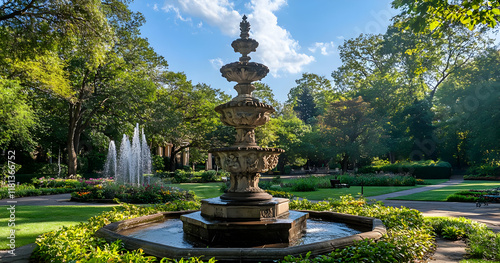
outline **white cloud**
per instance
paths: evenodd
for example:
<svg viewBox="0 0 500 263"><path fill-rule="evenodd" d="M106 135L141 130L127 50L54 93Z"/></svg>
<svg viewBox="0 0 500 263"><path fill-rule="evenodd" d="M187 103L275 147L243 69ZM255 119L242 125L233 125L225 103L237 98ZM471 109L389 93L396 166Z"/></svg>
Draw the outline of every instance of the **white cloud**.
<svg viewBox="0 0 500 263"><path fill-rule="evenodd" d="M335 49L335 46L333 42L326 43L320 42L316 42L313 46L308 48L310 51L314 53L319 50L321 53L321 54L326 56L331 54L334 53Z"/></svg>
<svg viewBox="0 0 500 263"><path fill-rule="evenodd" d="M162 11L163 10L168 13L168 12L172 12L171 11L175 13L177 18L181 20L182 21L186 22L187 21L191 21L191 18L185 18L182 16L180 11L178 7L172 4L166 4L162 7Z"/></svg>
<svg viewBox="0 0 500 263"><path fill-rule="evenodd" d="M285 0L252 0L249 6L253 11L249 16L249 21L251 25L251 37L255 39L259 42L259 47L256 54L260 60L270 68L271 73L276 77L280 71L291 73L297 73L301 72L304 66L314 61L314 57L299 52L300 48L298 41L294 39L288 31L278 25L278 20L274 12L278 10L287 3Z"/></svg>
<svg viewBox="0 0 500 263"><path fill-rule="evenodd" d="M251 26L250 36L258 41L259 45L252 61L261 62L269 67L271 72L274 76L278 76L279 72L293 73L297 73L301 72L304 66L314 61L314 57L300 52L300 46L297 40L295 40L287 30L278 25L278 19L274 13L287 4L287 0L251 0L251 2L245 5L252 12L247 16ZM168 0L162 9L167 12L174 11L179 19L186 21L181 15L181 12L200 19L205 23L220 29L222 33L230 36L239 37L239 25L242 15L234 9L234 4L228 0ZM221 61L214 59L212 64Z"/></svg>
<svg viewBox="0 0 500 263"><path fill-rule="evenodd" d="M237 33L239 29L239 22L241 18L240 14L236 10L232 9L234 5L227 0L175 0L165 4L165 6L173 6L187 14L198 18L210 25L219 28L225 35L233 35Z"/></svg>
<svg viewBox="0 0 500 263"><path fill-rule="evenodd" d="M158 5L155 3L153 6L153 10L155 11L159 11Z"/></svg>
<svg viewBox="0 0 500 263"><path fill-rule="evenodd" d="M224 63L223 62L221 58L214 58L216 59L211 59L209 60L213 67L218 70L222 67Z"/></svg>

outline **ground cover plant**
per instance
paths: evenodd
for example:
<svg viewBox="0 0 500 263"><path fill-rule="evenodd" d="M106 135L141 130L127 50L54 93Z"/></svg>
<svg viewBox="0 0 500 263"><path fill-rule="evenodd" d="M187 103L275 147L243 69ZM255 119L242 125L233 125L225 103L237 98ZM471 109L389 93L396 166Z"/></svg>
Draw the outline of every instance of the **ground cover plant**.
<svg viewBox="0 0 500 263"><path fill-rule="evenodd" d="M62 225L70 227L69 226L75 225L103 212L112 210L112 206L108 205L102 206L16 206L16 247L18 247L35 242L36 238L41 234L59 229ZM2 216L0 219L0 235L3 237L7 237L10 229L8 226L8 217ZM2 238L0 241L0 249L8 249L7 245L8 239ZM2 211L6 211L7 206L1 206Z"/></svg>
<svg viewBox="0 0 500 263"><path fill-rule="evenodd" d="M465 239L467 246L466 250L468 257L481 260L491 260L500 261L500 234L492 231L484 224L476 222L466 218L460 217L461 218L441 217L430 217L425 219L434 229L435 233L447 239L452 240Z"/></svg>
<svg viewBox="0 0 500 263"><path fill-rule="evenodd" d="M290 204L290 209L305 210L330 211L378 218L382 220L387 229L387 234L378 242L373 242L368 240L360 241L356 245L342 249L337 249L331 253L313 258L288 256L281 262L410 262L425 258L434 251L434 241L431 227L425 222L421 213L415 209L386 207L380 202L368 204L364 198L356 199L350 196L344 196L339 199L331 199L327 201L313 202L306 200L293 200Z"/></svg>
<svg viewBox="0 0 500 263"><path fill-rule="evenodd" d="M478 181L468 180L456 185L452 185L441 188L414 194L403 196L395 197L389 199L400 200L404 200L427 201L446 201L448 196L461 191L472 190L481 190L495 188L499 186L499 181Z"/></svg>

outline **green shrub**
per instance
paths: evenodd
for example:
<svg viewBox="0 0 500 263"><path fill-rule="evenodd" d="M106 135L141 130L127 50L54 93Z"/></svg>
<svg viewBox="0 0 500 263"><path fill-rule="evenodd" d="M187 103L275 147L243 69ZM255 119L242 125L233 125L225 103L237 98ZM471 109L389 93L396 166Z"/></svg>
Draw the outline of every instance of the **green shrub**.
<svg viewBox="0 0 500 263"><path fill-rule="evenodd" d="M174 176L174 183L186 183L190 181L191 180L189 180L191 176L191 172L179 169L175 171Z"/></svg>
<svg viewBox="0 0 500 263"><path fill-rule="evenodd" d="M209 170L207 171L202 171L201 174L201 180L204 182L213 182L217 180L218 179L217 174L218 173L214 170Z"/></svg>
<svg viewBox="0 0 500 263"><path fill-rule="evenodd" d="M446 179L450 178L451 174L451 166L448 162L427 160L428 161L408 162L402 162L391 164L381 163L373 164L369 166L362 167L358 172L361 173L374 173L380 171L404 174L409 173L409 174L421 179Z"/></svg>
<svg viewBox="0 0 500 263"><path fill-rule="evenodd" d="M278 197L292 199L296 196L288 192L283 191L269 190L265 190L266 192L270 194L274 197Z"/></svg>
<svg viewBox="0 0 500 263"><path fill-rule="evenodd" d="M294 191L300 192L315 191L317 190L317 184L315 180L311 178L303 178L297 179L292 183L291 190Z"/></svg>
<svg viewBox="0 0 500 263"><path fill-rule="evenodd" d="M491 178L500 177L500 168L498 165L484 164L482 165L478 165L470 167L467 171L467 176L463 178L466 179L470 179L487 178Z"/></svg>
<svg viewBox="0 0 500 263"><path fill-rule="evenodd" d="M152 161L151 159L152 166L154 171L158 171L165 170L165 166L164 159L162 156L156 155L152 155Z"/></svg>
<svg viewBox="0 0 500 263"><path fill-rule="evenodd" d="M33 196L46 195L59 194L68 193L72 192L76 190L75 188L41 188L39 189L32 185L16 185L15 190L15 197L24 197ZM10 198L9 193L9 188L7 187L1 187L0 190L0 199Z"/></svg>
<svg viewBox="0 0 500 263"><path fill-rule="evenodd" d="M33 178L31 182L35 187L40 188L76 188L83 187L86 185L83 182L75 179L63 179L57 178L42 177L38 178Z"/></svg>
<svg viewBox="0 0 500 263"><path fill-rule="evenodd" d="M291 166L287 165L285 165L283 170L283 174L287 175L290 174L291 174L292 168Z"/></svg>
<svg viewBox="0 0 500 263"><path fill-rule="evenodd" d="M446 201L451 202L476 202L478 201L478 197L476 197L471 195L471 196L456 194L452 194L447 197Z"/></svg>
<svg viewBox="0 0 500 263"><path fill-rule="evenodd" d="M443 238L451 240L457 240L462 239L465 235L465 230L460 228L457 226L445 226L447 227L443 227L442 230L441 234L443 237Z"/></svg>

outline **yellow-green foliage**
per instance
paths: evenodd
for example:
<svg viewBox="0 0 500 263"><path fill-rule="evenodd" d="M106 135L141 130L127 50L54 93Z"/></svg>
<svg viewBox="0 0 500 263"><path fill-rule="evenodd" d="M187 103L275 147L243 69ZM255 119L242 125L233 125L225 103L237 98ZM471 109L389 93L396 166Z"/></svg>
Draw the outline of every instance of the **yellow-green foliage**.
<svg viewBox="0 0 500 263"><path fill-rule="evenodd" d="M92 217L85 223L70 227L63 227L58 230L46 233L37 239L36 243L38 246L32 255L40 262L69 262L73 261L80 262L153 262L157 259L153 257L146 257L141 250L133 251L129 251L125 250L120 240L111 244L107 244L105 240L94 236L95 232L107 224L114 222L146 215L149 215L164 211L169 211L190 210L199 209L199 203L191 201L177 201L165 204L146 207L142 206L137 206L123 203L109 212L105 212L98 216Z"/></svg>
<svg viewBox="0 0 500 263"><path fill-rule="evenodd" d="M337 200L329 199L331 200L314 203L307 200L293 200L290 204L290 209L298 209L322 211L329 211L378 218L383 222L387 229L387 234L379 242L365 241L360 242L353 246L342 249L338 249L327 255L314 258L303 259L292 257L287 257L284 262L411 262L424 258L434 250L434 239L432 233L432 228L424 220L422 214L418 211L413 209L388 207L379 202L372 204L368 204L365 199L355 199L351 196L343 196Z"/></svg>

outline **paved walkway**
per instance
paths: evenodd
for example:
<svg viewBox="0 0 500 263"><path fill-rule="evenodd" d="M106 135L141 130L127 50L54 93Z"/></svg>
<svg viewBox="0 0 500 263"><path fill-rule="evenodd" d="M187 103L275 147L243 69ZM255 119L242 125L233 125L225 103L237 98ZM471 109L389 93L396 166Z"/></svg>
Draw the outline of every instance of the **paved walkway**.
<svg viewBox="0 0 500 263"><path fill-rule="evenodd" d="M487 224L490 228L497 232L500 232L500 203L494 203L487 206L476 207L475 203L443 202L411 201L391 200L385 199L394 197L407 195L420 192L427 191L461 183L463 180L461 176L453 176L451 180L443 184L427 186L383 195L370 197L368 198L383 201L386 206L400 207L402 206L416 209L422 212L424 216L439 216L464 217ZM70 194L18 198L10 200L0 200L0 206L14 204L12 201L17 205L38 205L43 206L66 205L111 205L100 203L85 203L69 202ZM465 254L465 245L462 241L452 242L438 239L438 249L431 262L440 263L458 262ZM29 262L29 257L34 248L33 244L16 249L16 257L12 257L4 251L0 251L0 262L19 263Z"/></svg>
<svg viewBox="0 0 500 263"><path fill-rule="evenodd" d="M463 176L459 175L453 175L450 180L444 183L435 185L430 185L422 187L415 188L407 190L396 192L391 193L377 196L372 196L368 199L384 200L388 198L392 198L402 196L428 191L445 187L447 186L459 184L463 182Z"/></svg>

